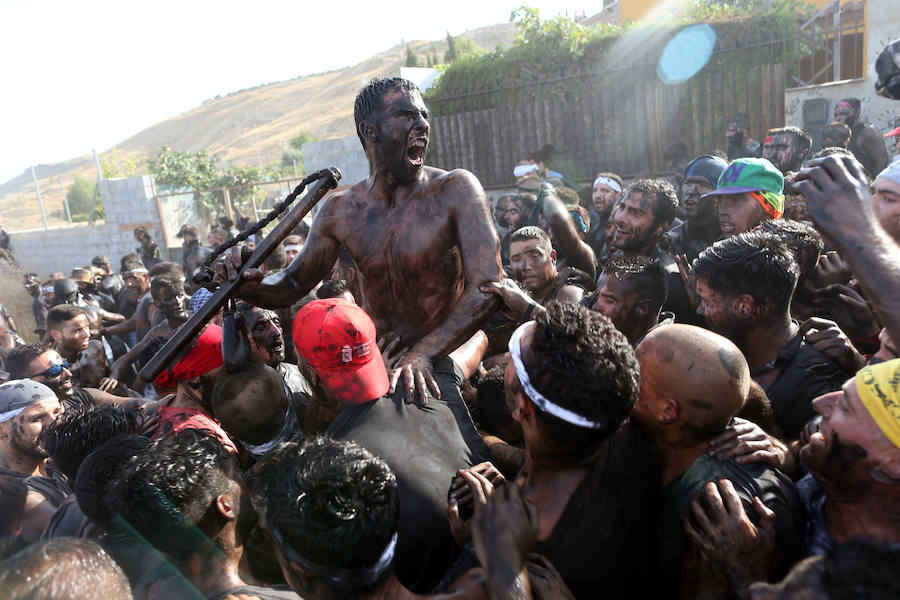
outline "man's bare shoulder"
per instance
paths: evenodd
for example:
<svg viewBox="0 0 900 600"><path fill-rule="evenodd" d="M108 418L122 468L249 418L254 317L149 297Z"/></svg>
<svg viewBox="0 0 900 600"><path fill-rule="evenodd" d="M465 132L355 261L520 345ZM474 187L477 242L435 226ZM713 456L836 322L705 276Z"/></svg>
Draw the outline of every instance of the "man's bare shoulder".
<svg viewBox="0 0 900 600"><path fill-rule="evenodd" d="M444 192L449 192L448 198L453 204L464 205L475 203L482 204L486 202L484 190L478 178L468 170L462 169L455 169L450 171L429 167L426 173L428 187L438 187Z"/></svg>
<svg viewBox="0 0 900 600"><path fill-rule="evenodd" d="M367 182L363 180L351 186L328 195L320 202L317 215L332 217L341 217L347 213L359 211L360 208L369 201L370 197Z"/></svg>

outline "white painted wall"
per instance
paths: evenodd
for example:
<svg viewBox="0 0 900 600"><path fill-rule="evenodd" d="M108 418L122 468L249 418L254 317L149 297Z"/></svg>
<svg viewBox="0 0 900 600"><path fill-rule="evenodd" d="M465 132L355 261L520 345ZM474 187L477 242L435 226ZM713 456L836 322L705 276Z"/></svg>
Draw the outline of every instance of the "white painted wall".
<svg viewBox="0 0 900 600"><path fill-rule="evenodd" d="M827 98L829 115L833 114L835 103L842 98L851 97L859 98L861 102L861 117L863 121L871 123L883 134L893 129L893 121L900 113L900 102L886 99L875 94L874 85L877 78L875 72L875 61L880 52L892 41L900 37L900 0L868 0L866 31L867 35L866 54L867 66L865 78L841 81L815 86L785 89L785 111L786 125L803 126L802 117L802 107L805 100L816 98ZM887 145L889 156L893 154L893 144L891 139Z"/></svg>

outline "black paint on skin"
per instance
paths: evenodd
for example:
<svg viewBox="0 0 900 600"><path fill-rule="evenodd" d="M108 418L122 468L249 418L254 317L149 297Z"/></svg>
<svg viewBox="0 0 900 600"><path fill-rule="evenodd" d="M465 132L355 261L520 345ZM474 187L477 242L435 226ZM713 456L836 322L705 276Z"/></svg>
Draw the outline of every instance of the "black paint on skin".
<svg viewBox="0 0 900 600"><path fill-rule="evenodd" d="M689 402L691 405L697 408L708 411L713 409L714 407L712 403L699 399L690 399Z"/></svg>
<svg viewBox="0 0 900 600"><path fill-rule="evenodd" d="M496 305L496 299L479 291L480 284L501 279L498 239L481 184L469 171L456 170L448 172L418 164L411 150L419 139L427 143L430 127L421 94L391 89L381 98L381 109L358 126L370 164L370 177L324 200L305 245L285 272L266 278L260 287L244 291L246 299L255 304L272 308L290 305L329 273L343 244L356 262L364 287L362 307L372 317L380 336L400 337L401 345L431 360L446 354L468 338Z"/></svg>
<svg viewBox="0 0 900 600"><path fill-rule="evenodd" d="M736 380L740 378L741 372L739 367L741 362L733 352L729 352L724 349L719 349L717 352L718 358L721 365L732 380Z"/></svg>

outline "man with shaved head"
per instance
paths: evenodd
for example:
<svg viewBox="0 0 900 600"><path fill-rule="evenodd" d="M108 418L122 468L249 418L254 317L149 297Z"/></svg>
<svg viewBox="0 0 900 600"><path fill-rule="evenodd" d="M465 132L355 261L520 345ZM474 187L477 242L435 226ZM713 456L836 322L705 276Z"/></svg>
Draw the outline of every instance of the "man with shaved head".
<svg viewBox="0 0 900 600"><path fill-rule="evenodd" d="M682 596L719 595L721 585L684 532L682 524L694 495L709 481L730 480L748 514L755 515L763 508L755 508L760 500L776 514L776 538L783 553L764 567L773 575L786 569L801 556L804 521L802 503L790 479L772 467L761 464L738 464L732 461L721 461L707 455L708 441L723 431L742 407L750 389L750 370L744 356L735 344L718 334L691 325L671 324L651 330L636 349L641 372L640 397L633 411L633 419L654 438L661 454L663 491L658 534L658 549L664 589L682 591Z"/></svg>
<svg viewBox="0 0 900 600"><path fill-rule="evenodd" d="M256 461L261 461L271 451L283 442L303 439L303 418L306 408L295 400L284 380L275 369L254 358L237 371L221 375L212 390L212 405L216 417L232 438L240 442Z"/></svg>

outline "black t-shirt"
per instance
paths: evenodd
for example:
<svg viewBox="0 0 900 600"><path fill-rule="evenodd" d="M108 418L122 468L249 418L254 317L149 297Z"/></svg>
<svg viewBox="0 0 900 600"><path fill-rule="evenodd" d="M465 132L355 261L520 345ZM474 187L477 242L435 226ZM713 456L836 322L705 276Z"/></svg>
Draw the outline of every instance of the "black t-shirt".
<svg viewBox="0 0 900 600"><path fill-rule="evenodd" d="M49 464L44 468L50 477L45 477L38 475L29 475L11 470L0 468L0 474L18 479L24 483L28 489L42 494L45 498L54 508L58 508L72 492L70 485L62 474L55 470Z"/></svg>
<svg viewBox="0 0 900 600"><path fill-rule="evenodd" d="M41 539L48 539L62 537L78 537L82 538L95 537L102 533L81 510L74 495L69 495L61 504L54 513L41 535Z"/></svg>
<svg viewBox="0 0 900 600"><path fill-rule="evenodd" d="M804 555L805 513L802 501L792 481L778 470L761 463L738 464L730 460L721 462L704 454L695 460L684 474L663 488L663 504L659 519L658 547L663 587L677 596L681 581L684 541L683 518L694 496L705 483L723 478L730 480L734 486L748 515L754 523L758 523L757 513L751 502L754 496L759 497L766 506L775 512L776 544L783 551L782 570L785 571Z"/></svg>
<svg viewBox="0 0 900 600"><path fill-rule="evenodd" d="M335 439L355 441L386 461L397 477L400 502L400 520L398 542L393 569L401 583L414 592L421 593L429 591L437 585L458 550L450 531L446 514L449 488L456 471L487 460L488 449L476 431L459 391L462 375L457 366L448 358L436 363L433 375L441 391L442 399L429 398L427 405L405 404L401 392L361 405L345 405L326 432Z"/></svg>
<svg viewBox="0 0 900 600"><path fill-rule="evenodd" d="M775 367L780 369L779 376L764 390L771 403L773 419L789 439L798 439L800 431L805 424L816 415L810 402L820 395L841 389L848 377L845 372L812 345L807 343L799 332L782 348L775 360Z"/></svg>
<svg viewBox="0 0 900 600"><path fill-rule="evenodd" d="M655 523L658 513L660 485L659 460L655 445L651 439L631 425L627 423L608 440L604 450L592 469L574 492L549 537L537 543L534 551L545 556L552 562L576 598L639 599L652 597L655 568Z"/></svg>
<svg viewBox="0 0 900 600"><path fill-rule="evenodd" d="M62 402L64 410L74 410L91 408L95 405L92 396L83 388L74 388L71 396L64 398Z"/></svg>
<svg viewBox="0 0 900 600"><path fill-rule="evenodd" d="M683 254L687 256L689 263L698 257L700 253L712 244L715 240L711 242L698 239L690 235L689 228L689 222L686 221L681 224L670 229L665 235L671 247L674 254L679 255Z"/></svg>

